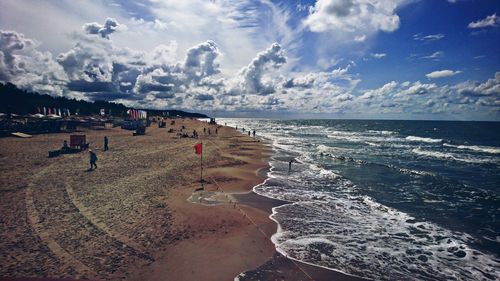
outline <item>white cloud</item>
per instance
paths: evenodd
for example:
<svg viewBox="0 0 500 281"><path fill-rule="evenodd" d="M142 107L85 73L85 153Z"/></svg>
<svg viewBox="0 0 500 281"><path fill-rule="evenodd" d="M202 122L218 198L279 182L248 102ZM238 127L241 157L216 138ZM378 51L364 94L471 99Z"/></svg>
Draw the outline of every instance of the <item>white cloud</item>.
<svg viewBox="0 0 500 281"><path fill-rule="evenodd" d="M461 71L445 70L441 70L439 71L434 71L430 73L426 74L426 77L430 79L442 78L447 77L453 76L458 74L462 72Z"/></svg>
<svg viewBox="0 0 500 281"><path fill-rule="evenodd" d="M88 19L75 26L69 16L64 21L72 28L62 29L66 40L60 52L47 52L45 43L24 36L18 32L5 32L0 43L0 80L12 82L23 88L41 92L91 100L100 99L113 100L131 106L158 108L172 107L191 110L246 111L250 110L272 112L357 112L388 113L412 111L433 112L460 105L472 110L499 107L499 74L486 81L467 81L453 86L441 86L431 83L391 81L380 87L359 89L360 75L354 72L355 64L344 56L324 56L320 48L340 50L356 46L360 56L385 57L384 53L369 54L369 41L377 31L389 31L397 26L384 26L380 23L396 15L396 11L405 1L319 1L306 18L313 19L315 14L329 15L337 19L323 19L325 24L332 20L337 27L326 26L323 33L314 35L322 38L331 37L331 42L317 45L318 50L311 50L312 55L319 55L313 67L324 66L320 71L296 67L296 50L301 44L298 34L304 30L302 25L296 30L289 27L289 13L282 7L265 0L228 2L191 0L187 1L165 1L151 2L149 13L143 19L110 12L124 7L103 8L108 14L93 9L97 16L84 15ZM42 3L49 3L48 14L64 18L52 3L40 0L33 4L41 10ZM321 2L337 3L331 10L320 11L316 7ZM421 35L426 40L438 40L439 34ZM374 13L371 20L365 14L371 2ZM440 51L423 58L437 59L444 54ZM106 27L105 20L109 16L117 19ZM84 7L102 8L98 1ZM4 24L5 11L0 11L0 24ZM91 23L82 31L82 23L95 21L102 24ZM120 25L128 27L116 33ZM337 34L348 34L348 40ZM4 6L16 6L13 1ZM263 12L270 16L262 20ZM56 26L48 25L53 30L58 30ZM312 30L313 22L306 27ZM57 37L51 35L47 41ZM44 28L32 27L38 31Z"/></svg>
<svg viewBox="0 0 500 281"><path fill-rule="evenodd" d="M378 31L392 32L398 28L400 21L399 17L396 13L396 9L406 1L390 0L318 0L315 4L309 16L305 19L304 23L312 32L320 32L340 30L345 32L362 33L357 36L364 34L371 33Z"/></svg>
<svg viewBox="0 0 500 281"><path fill-rule="evenodd" d="M407 95L423 95L428 94L437 89L439 87L435 84L429 84L421 83L420 81L416 81L410 86L406 89L402 91L398 94L395 96L403 97Z"/></svg>
<svg viewBox="0 0 500 281"><path fill-rule="evenodd" d="M371 56L372 57L378 59L380 59L385 57L388 55L385 53L374 53L370 54Z"/></svg>
<svg viewBox="0 0 500 281"><path fill-rule="evenodd" d="M454 88L458 91L457 92L463 95L486 96L492 96L496 97L496 101L500 101L500 72L496 72L494 78L490 79L483 83L475 81L468 81L457 84Z"/></svg>
<svg viewBox="0 0 500 281"><path fill-rule="evenodd" d="M359 98L369 100L374 98L383 96L387 95L393 91L399 83L392 81L388 83L379 88L365 91Z"/></svg>
<svg viewBox="0 0 500 281"><path fill-rule="evenodd" d="M91 23L87 23L83 26L83 30L88 34L94 34L99 35L103 38L105 38L109 39L109 35L117 31L117 30L127 28L124 26L119 24L115 19L111 18L107 18L105 21L104 25L95 22Z"/></svg>
<svg viewBox="0 0 500 281"><path fill-rule="evenodd" d="M483 28L490 27L495 27L500 25L500 19L495 13L483 19L472 22L468 24L468 28L473 29Z"/></svg>
<svg viewBox="0 0 500 281"><path fill-rule="evenodd" d="M424 35L420 33L413 35L413 39L417 41L423 41L427 42L440 40L444 38L445 36L445 35L441 33L435 34Z"/></svg>
<svg viewBox="0 0 500 281"><path fill-rule="evenodd" d="M362 34L364 35L359 35L354 37L354 40L358 42L364 42L366 39L366 35Z"/></svg>
<svg viewBox="0 0 500 281"><path fill-rule="evenodd" d="M67 77L61 66L54 61L50 52L43 52L38 50L39 44L35 41L26 37L22 34L14 31L8 31L0 30L0 81L11 82L21 87L43 93L50 93L56 95L62 95L61 88L58 86L67 81Z"/></svg>
<svg viewBox="0 0 500 281"><path fill-rule="evenodd" d="M275 85L270 81L263 81L265 71L268 67L279 68L286 62L286 58L282 49L278 43L274 43L266 50L257 54L257 56L253 59L249 65L241 69L234 80L232 89L229 92L234 95L244 93L251 94L266 95L275 92Z"/></svg>
<svg viewBox="0 0 500 281"><path fill-rule="evenodd" d="M423 56L420 58L425 59L438 60L444 56L444 52L442 51L437 51L435 52L430 55L426 56Z"/></svg>

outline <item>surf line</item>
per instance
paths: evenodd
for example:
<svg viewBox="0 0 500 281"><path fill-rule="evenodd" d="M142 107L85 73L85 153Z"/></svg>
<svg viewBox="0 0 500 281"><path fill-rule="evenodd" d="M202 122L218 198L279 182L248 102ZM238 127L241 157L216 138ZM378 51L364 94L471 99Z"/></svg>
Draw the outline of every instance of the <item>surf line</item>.
<svg viewBox="0 0 500 281"><path fill-rule="evenodd" d="M266 234L259 225L256 224L244 210L240 208L239 204L235 201L234 203L234 207L248 219L264 237L270 241L271 241L271 237ZM208 176L215 184L217 186L217 190L220 190L229 201L231 203L233 203L229 196L230 196L230 193L226 192L218 183L213 177L209 176ZM290 258L289 259L287 255L283 255L289 260L310 280L314 280L304 269L300 267L296 261ZM223 153L222 149L217 145L211 141L207 140L211 145L215 146L220 153Z"/></svg>

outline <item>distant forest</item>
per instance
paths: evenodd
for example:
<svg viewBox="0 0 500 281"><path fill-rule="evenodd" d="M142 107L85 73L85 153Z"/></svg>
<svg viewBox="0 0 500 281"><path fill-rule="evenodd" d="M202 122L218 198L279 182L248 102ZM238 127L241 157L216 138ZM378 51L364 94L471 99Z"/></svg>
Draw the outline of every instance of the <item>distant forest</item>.
<svg viewBox="0 0 500 281"><path fill-rule="evenodd" d="M14 84L8 83L4 84L0 83L0 113L11 113L23 115L30 114L43 113L43 107L57 108L64 109L69 109L72 115L78 112L79 115L94 115L99 114L101 109L105 109L106 115L111 112L111 116L126 117L128 108L122 104L104 101L98 101L90 102L62 97L53 97L49 95L34 93L19 89ZM177 110L159 110L136 108L146 110L149 116L168 114L170 116L176 116L200 118L207 118L205 114L193 113Z"/></svg>

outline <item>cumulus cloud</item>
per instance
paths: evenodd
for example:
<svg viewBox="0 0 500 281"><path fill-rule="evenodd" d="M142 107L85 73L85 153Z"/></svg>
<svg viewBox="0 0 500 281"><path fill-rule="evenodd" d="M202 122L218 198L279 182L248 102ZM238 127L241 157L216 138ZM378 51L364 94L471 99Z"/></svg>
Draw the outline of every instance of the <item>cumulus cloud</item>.
<svg viewBox="0 0 500 281"><path fill-rule="evenodd" d="M472 29L476 29L490 27L495 27L500 25L500 19L495 13L491 15L486 17L486 18L475 21L468 24L468 28Z"/></svg>
<svg viewBox="0 0 500 281"><path fill-rule="evenodd" d="M395 10L406 1L390 0L320 0L315 3L309 16L305 19L304 23L312 32L320 32L336 30L340 30L348 32L359 32L363 31L370 32L380 31L391 32L395 30L399 27L400 20Z"/></svg>
<svg viewBox="0 0 500 281"><path fill-rule="evenodd" d="M414 95L423 95L431 93L433 91L439 87L434 83L430 84L421 83L420 81L416 81L410 86L406 89L400 92L397 96Z"/></svg>
<svg viewBox="0 0 500 281"><path fill-rule="evenodd" d="M482 83L475 81L468 81L460 83L454 87L458 93L463 95L486 96L493 96L497 98L497 102L500 98L500 72L496 72L494 78L488 79L486 82Z"/></svg>
<svg viewBox="0 0 500 281"><path fill-rule="evenodd" d="M275 85L269 81L265 82L263 78L266 69L270 67L275 68L280 68L287 60L285 55L281 47L278 43L273 43L269 48L262 52L258 53L256 57L251 62L249 65L241 69L237 75L234 87L229 91L233 94L247 93L248 94L266 95L275 92Z"/></svg>
<svg viewBox="0 0 500 281"><path fill-rule="evenodd" d="M217 58L220 54L218 50L217 45L212 41L210 40L188 49L186 57L184 64L185 70L196 77L210 76L216 74L220 72L219 68L219 64L215 62Z"/></svg>
<svg viewBox="0 0 500 281"><path fill-rule="evenodd" d="M104 25L95 22L91 23L87 23L82 27L84 31L88 34L92 34L99 35L103 38L105 38L109 39L109 35L115 32L120 28L124 27L118 23L115 19L111 18L107 18L105 21Z"/></svg>
<svg viewBox="0 0 500 281"><path fill-rule="evenodd" d="M391 113L404 111L439 112L446 108L465 106L473 110L485 108L492 110L499 106L500 73L495 74L495 78L480 82L468 81L452 86L441 86L431 83L392 81L378 88L359 89L360 76L352 71L357 67L353 62L334 68L330 71L306 72L291 72L284 68L287 62L285 50L276 42L254 56L251 61L232 76L221 73L220 59L225 50L214 41L208 40L184 49L184 57L177 58L178 44L174 41L163 43L148 51L141 51L117 46L111 39L82 32L72 36L75 46L53 58L50 53L39 51L39 43L13 31L2 31L0 45L0 71L3 81L12 82L23 88L50 94L93 100L105 99L124 103L129 106L160 108L170 107L195 110L290 112L343 113L366 112Z"/></svg>
<svg viewBox="0 0 500 281"><path fill-rule="evenodd" d="M38 50L39 43L31 39L27 38L22 34L15 31L8 31L0 30L0 81L16 83L20 87L44 93L49 93L57 95L62 95L60 85L65 82L67 78L62 68L54 61L50 52L43 52Z"/></svg>
<svg viewBox="0 0 500 281"><path fill-rule="evenodd" d="M438 71L434 71L430 73L426 74L426 77L430 79L434 79L448 77L456 75L460 73L461 73L461 71L445 70L440 70Z"/></svg>
<svg viewBox="0 0 500 281"><path fill-rule="evenodd" d="M392 81L388 83L387 83L381 87L380 88L368 90L363 93L359 98L362 99L369 100L378 97L386 96L394 90L398 84L396 81Z"/></svg>
<svg viewBox="0 0 500 281"><path fill-rule="evenodd" d="M291 88L295 87L302 88L311 88L316 80L318 75L315 73L308 73L306 75L288 79L283 83L283 87L286 88Z"/></svg>

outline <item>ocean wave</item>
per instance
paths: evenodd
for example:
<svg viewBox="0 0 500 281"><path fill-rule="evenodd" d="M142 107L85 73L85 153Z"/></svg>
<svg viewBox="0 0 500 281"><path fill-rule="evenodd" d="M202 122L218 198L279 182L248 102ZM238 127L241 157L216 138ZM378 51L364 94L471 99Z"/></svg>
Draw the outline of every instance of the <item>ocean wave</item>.
<svg viewBox="0 0 500 281"><path fill-rule="evenodd" d="M382 144L380 143L369 142L365 142L367 145L377 147L382 147Z"/></svg>
<svg viewBox="0 0 500 281"><path fill-rule="evenodd" d="M382 204L366 195L366 186L353 184L366 172L370 174L371 170L392 176L400 182L409 180L416 185L415 192L384 201L388 204L396 203L413 204L415 198L422 198L425 204L435 205L436 210L441 210L442 205L453 204L458 208L465 206L454 196L452 200L439 190L429 193L427 188L423 194L418 188L429 182L434 183L440 181L441 170L435 166L450 168L469 168L447 161L457 161L469 163L499 163L496 147L452 144L450 136L445 134L438 136L443 139L411 136L419 132L403 129L401 133L381 130L366 130L370 128L379 129L392 127L364 127L358 131L359 126L337 126L310 128L298 125L294 128L287 122L268 121L256 129L262 135L269 134L275 148L268 179L260 185L253 188L256 193L267 197L285 200L291 203L274 208L271 218L278 223L278 232L271 238L277 250L289 258L354 275L380 280L500 280L499 262L490 249L478 245L485 239L476 235L473 230L453 231L434 222L431 216L426 222L418 212L412 217L413 209L398 210ZM356 160L347 156L364 159L369 163L360 166L359 173L345 173L352 181L342 175L347 169L351 172ZM292 172L288 173L288 160L293 157L299 161L293 165ZM498 233L487 236L492 240L499 241ZM390 185L391 176L386 183L381 176L381 185ZM425 161L434 163L428 167L419 165ZM370 165L390 166L394 171ZM314 134L325 134L329 137L320 139ZM275 130L286 126L291 126L286 130ZM410 175L413 179L403 176L397 173ZM442 163L432 159L443 159ZM422 167L430 172L418 170ZM493 155L481 154L477 152L489 153Z"/></svg>
<svg viewBox="0 0 500 281"><path fill-rule="evenodd" d="M414 136L407 136L405 139L412 142L417 142L434 143L442 143L445 141L442 139L437 139L429 138Z"/></svg>
<svg viewBox="0 0 500 281"><path fill-rule="evenodd" d="M369 130L366 132L373 134L392 135L397 134L398 134L397 132L384 130Z"/></svg>
<svg viewBox="0 0 500 281"><path fill-rule="evenodd" d="M401 168L393 165L387 165L388 167L396 170L403 174L413 175L420 176L435 176L435 174L430 172L417 170L409 169L405 168Z"/></svg>
<svg viewBox="0 0 500 281"><path fill-rule="evenodd" d="M491 159L480 158L476 157L468 156L459 156L453 153L443 152L434 151L428 150L424 150L420 148L416 148L412 150L412 152L418 155L434 158L447 160L460 161L458 162L474 163L478 164L485 163L494 163L495 161Z"/></svg>
<svg viewBox="0 0 500 281"><path fill-rule="evenodd" d="M478 280L499 278L500 274L496 270L500 264L491 256L480 252L468 246L473 242L473 238L464 233L453 232L428 222L419 221L405 213L380 204L365 196L341 198L324 194L322 201L301 201L274 208L271 218L279 223L278 231L271 239L279 252L291 258L324 267L359 276L381 280L417 280L428 279L430 275L439 280L446 280L453 276L461 280Z"/></svg>
<svg viewBox="0 0 500 281"><path fill-rule="evenodd" d="M402 139L398 137L382 135L365 135L357 133L347 133L341 132L343 133L331 133L327 134L327 137L331 139L339 140L343 141L359 143L371 142L390 143L399 142L403 142L403 139Z"/></svg>
<svg viewBox="0 0 500 281"><path fill-rule="evenodd" d="M475 151L484 153L495 154L500 154L500 148L496 147L484 146L480 146L474 145L470 146L466 145L453 145L445 144L445 146L452 147L459 149Z"/></svg>

